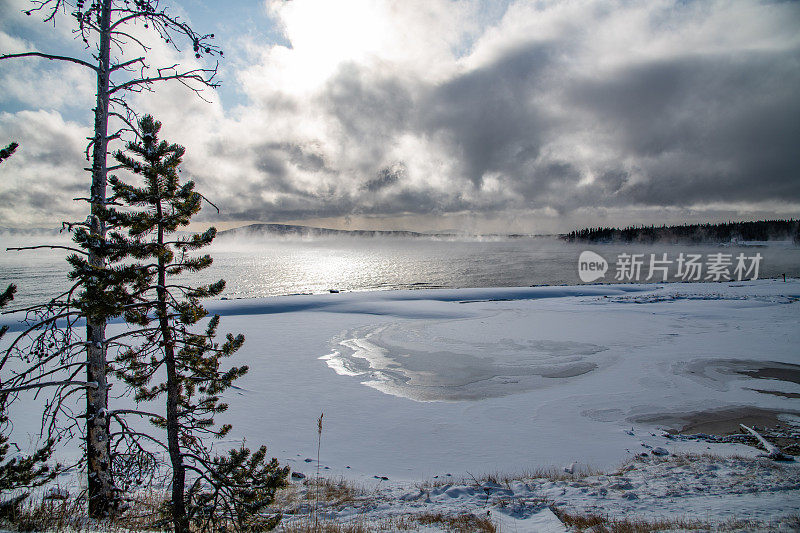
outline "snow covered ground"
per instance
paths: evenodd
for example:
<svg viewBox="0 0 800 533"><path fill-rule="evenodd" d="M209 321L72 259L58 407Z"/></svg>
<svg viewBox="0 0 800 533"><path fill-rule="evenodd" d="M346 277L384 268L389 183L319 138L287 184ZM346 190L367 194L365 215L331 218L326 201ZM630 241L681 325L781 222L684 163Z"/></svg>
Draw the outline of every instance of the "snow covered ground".
<svg viewBox="0 0 800 533"><path fill-rule="evenodd" d="M389 482L360 490L356 496L342 502L332 501L322 505L319 515L322 519L342 524L380 524L401 517L432 515L486 517L503 532L563 532L568 530L551 510L578 516L596 515L614 520L685 521L681 529L705 529L710 525L726 524L736 530L795 531L798 526L797 515L800 486L800 467L795 463L783 463L749 457L724 458L710 455L686 455L661 457L651 455L638 457L613 473L571 477L561 473L564 479L520 475L517 479L433 480L437 483ZM283 521L287 525L307 519L310 503L304 508L298 505L296 514L288 514Z"/></svg>
<svg viewBox="0 0 800 533"><path fill-rule="evenodd" d="M706 451L706 444L672 442L649 434L737 409L743 417L754 406L763 413L800 413L798 399L756 390L793 394L800 392L796 374L787 380L751 377L775 361L800 370L800 282L763 280L749 283L587 286L373 292L222 301L208 307L223 315L223 327L245 332L248 340L239 357L249 363L252 371L238 383L243 389L229 400L235 428L250 442L267 442L274 453L300 471L307 470L306 458L316 457L316 417L325 412L322 457L332 473L354 478L424 479L447 473L515 472L530 467L578 463L602 469L612 468L642 450L641 442L678 451ZM742 453L736 446L712 446L713 451Z"/></svg>
<svg viewBox="0 0 800 533"><path fill-rule="evenodd" d="M471 482L435 487L421 494L418 483L501 474L520 480L524 471L575 464L574 468L613 472L626 461L661 446L671 453L707 453L754 457L759 450L743 445L674 440L664 436L664 429L736 429L739 420L758 425L776 421L792 424L800 420L800 280L721 283L605 285L515 288L397 291L308 295L209 302L208 309L223 316L221 330L245 333L247 341L235 360L249 364L250 372L236 383L240 388L226 397L231 409L222 417L234 424L231 441L245 438L250 447L265 443L280 461L309 476L316 472L317 417L324 412L321 457L322 475L363 484L409 506L426 499L448 501L448 508L486 509L487 491ZM763 462L738 459L672 464L648 455L622 476L598 476L584 480L545 482L514 481L507 487L492 487L488 499L507 497L507 507L489 503L489 510L510 520L545 520L547 514L532 513L534 501L562 502L565 509L671 516L682 513L699 518L771 518L800 513L797 469L789 464L780 472ZM36 429L33 416L15 422L16 432ZM514 501L531 503L516 513ZM338 513L364 513L352 506ZM537 530L509 526L504 531Z"/></svg>
<svg viewBox="0 0 800 533"><path fill-rule="evenodd" d="M295 470L314 475L316 452L315 417L325 412L321 455L324 476L342 476L377 490L379 502L333 509L329 518L373 520L407 512L490 513L505 531L559 530L545 503L556 503L563 510L624 516L685 518L715 521L737 519L757 520L776 526L781 517L800 514L800 475L795 466L743 459L676 461L640 458L623 476L597 476L577 481L515 481L505 486L475 485L468 476L496 473L519 477L528 469L570 465L612 472L627 459L661 446L672 453L703 452L754 457L759 450L741 445L674 440L663 436L662 430L700 422L759 423L766 412L791 422L800 411L796 398L761 392L800 393L796 372L800 369L800 282L793 282L555 287L336 294L218 303L227 327L248 333L245 359L254 362L239 397L232 399L232 412L247 413L240 433L254 443L264 441ZM784 362L784 379L754 375ZM419 481L439 482L462 480L420 491Z"/></svg>

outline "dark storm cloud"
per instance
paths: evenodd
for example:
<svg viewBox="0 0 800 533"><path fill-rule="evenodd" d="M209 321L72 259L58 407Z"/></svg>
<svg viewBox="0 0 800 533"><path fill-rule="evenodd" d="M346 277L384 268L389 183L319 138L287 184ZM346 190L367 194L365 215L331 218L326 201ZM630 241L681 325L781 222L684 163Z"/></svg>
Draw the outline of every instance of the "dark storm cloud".
<svg viewBox="0 0 800 533"><path fill-rule="evenodd" d="M286 194L262 209L243 208L241 217L269 214L292 218L368 214L443 213L465 211L489 212L511 208L551 208L561 213L582 207L683 206L709 202L800 201L800 98L800 51L680 56L623 66L602 76L587 76L570 68L570 45L564 41L521 45L488 63L436 85L398 81L394 74L347 65L329 82L321 98L340 133L350 161L346 172L314 151L293 143L272 143L256 147L256 167L263 177L251 191L269 190ZM401 134L426 139L431 147L438 146L457 170L447 184L410 185L414 177L405 165L379 166ZM343 173L361 185L300 190L292 179L294 167L322 175ZM580 144L571 151L556 153L549 147L582 132L592 132L587 141L601 147L602 159L579 159ZM488 175L501 179L504 197L480 191Z"/></svg>
<svg viewBox="0 0 800 533"><path fill-rule="evenodd" d="M558 203L557 200L560 195L572 190L582 177L581 173L574 165L567 161L552 161L534 165L530 171L531 175L530 179L520 179L512 182L514 189L520 193L524 198L534 204Z"/></svg>
<svg viewBox="0 0 800 533"><path fill-rule="evenodd" d="M397 183L407 172L406 166L402 164L397 164L393 166L381 169L375 178L369 180L361 187L364 189L371 192L375 192L391 186Z"/></svg>
<svg viewBox="0 0 800 533"><path fill-rule="evenodd" d="M369 205L359 207L357 214L366 214L377 215L385 213L392 215L402 215L410 213L425 214L441 214L465 209L471 206L461 200L460 195L447 194L437 190L426 188L401 188L401 189Z"/></svg>
<svg viewBox="0 0 800 533"><path fill-rule="evenodd" d="M275 154L270 150L261 148L261 150L255 149L255 167L261 174L269 176L273 178L273 182L276 186L281 185L283 186L277 190L284 190L291 189L291 185L283 180L287 173L287 167L286 160Z"/></svg>
<svg viewBox="0 0 800 533"><path fill-rule="evenodd" d="M441 86L433 88L419 104L420 127L428 134L439 135L447 142L460 162L465 177L478 187L487 172L495 171L513 173L523 170L526 164L538 156L544 134L549 127L545 110L535 103L537 95L541 92L542 78L552 64L557 51L553 45L538 43L519 48L490 64L460 76Z"/></svg>
<svg viewBox="0 0 800 533"><path fill-rule="evenodd" d="M42 226L55 226L62 220L76 221L85 218L85 204L72 198L88 196L88 173L83 170L87 165L84 155L87 131L73 123L64 122L57 113L50 111L23 111L16 114L0 113L0 129L6 137L19 143L19 147L13 155L0 166L0 218L6 226L24 226L33 221Z"/></svg>
<svg viewBox="0 0 800 533"><path fill-rule="evenodd" d="M255 167L258 172L258 183L250 188L252 189L265 190L311 196L296 186L292 179L293 170L297 169L314 173L336 173L328 167L323 156L312 149L291 143L276 143L272 142L254 146L249 151L253 158Z"/></svg>
<svg viewBox="0 0 800 533"><path fill-rule="evenodd" d="M317 172L326 169L326 163L323 155L305 149L299 145L287 143L280 143L274 147L283 151L289 156L289 161L299 169Z"/></svg>
<svg viewBox="0 0 800 533"><path fill-rule="evenodd" d="M5 191L0 194L0 204L10 205L16 202L21 202L38 210L45 211L61 211L63 207L55 204L51 186L44 184L29 184L12 191ZM82 181L78 181L83 176L77 176L75 181L70 183L65 183L59 186L60 190L65 191L67 195L72 197L85 196L88 194L88 186Z"/></svg>
<svg viewBox="0 0 800 533"><path fill-rule="evenodd" d="M232 218L269 220L331 217L470 214L487 215L532 211L567 215L574 212L691 210L712 204L741 212L756 204L772 209L800 204L800 43L796 30L800 9L797 4L751 3L638 3L603 1L584 4L514 2L494 27L484 27L452 58L403 53L393 48L338 62L311 90L292 92L290 86L258 91L255 134L244 147L211 149L221 160L242 162L246 167L223 208ZM279 56L289 64L289 51Z"/></svg>
<svg viewBox="0 0 800 533"><path fill-rule="evenodd" d="M284 219L323 218L353 215L394 215L423 214L438 215L472 210L475 206L460 194L431 188L397 187L379 197L366 202L360 194L340 193L330 190L317 193L283 194L277 200L253 202L249 201L263 189L263 184L251 184L240 198L226 206L224 220L249 220ZM502 204L498 202L488 207L492 209L502 209Z"/></svg>
<svg viewBox="0 0 800 533"><path fill-rule="evenodd" d="M265 200L254 202L247 199L240 199L229 203L224 211L223 220L264 220L297 219L312 217L338 217L355 211L359 207L349 196L332 197L323 195L308 194L310 195L281 195L277 200ZM252 193L258 193L257 188L252 188Z"/></svg>
<svg viewBox="0 0 800 533"><path fill-rule="evenodd" d="M358 150L353 151L352 155L359 170L363 172L370 172L381 161L396 135L407 129L414 109L413 97L404 83L392 73L375 72L353 64L344 64L328 83L320 99L339 129L343 139L358 146Z"/></svg>
<svg viewBox="0 0 800 533"><path fill-rule="evenodd" d="M324 94L324 99L331 114L336 118L346 134L360 141L369 140L376 136L387 137L396 131L401 130L405 127L412 104L410 94L397 77L384 75L376 75L367 69L350 63L341 67L335 77L330 80Z"/></svg>
<svg viewBox="0 0 800 533"><path fill-rule="evenodd" d="M800 100L796 97L800 86L800 49L789 52L751 52L746 54L680 58L625 69L612 79L597 81L585 80L572 87L570 101L591 114L608 130L621 158L632 157L641 162L645 178L623 192L630 201L650 205L690 205L695 202L722 201L800 200Z"/></svg>

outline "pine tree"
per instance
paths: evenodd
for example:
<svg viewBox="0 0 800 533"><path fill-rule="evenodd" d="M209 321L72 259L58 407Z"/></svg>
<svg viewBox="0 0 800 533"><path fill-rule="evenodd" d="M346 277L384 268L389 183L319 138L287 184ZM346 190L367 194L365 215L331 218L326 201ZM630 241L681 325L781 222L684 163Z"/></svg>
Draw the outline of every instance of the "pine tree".
<svg viewBox="0 0 800 533"><path fill-rule="evenodd" d="M226 436L232 428L229 424L217 425L214 416L228 409L219 396L247 371L246 365L222 370L222 360L236 352L244 342L244 336L228 334L221 345L215 341L219 324L219 316L210 317L204 330L196 331L198 323L208 316L199 299L219 295L225 287L224 280L201 286L190 286L174 279L180 274L199 271L211 265L210 255L193 257L188 253L210 245L216 233L215 228L187 237L175 236L201 208L202 198L191 181L181 184L177 173L185 148L157 139L161 124L148 115L139 120L140 140L127 145L128 154L118 151L114 155L120 167L143 177L140 185L129 184L114 176L108 178L113 192L111 199L124 207L106 207L100 215L119 253L134 258L137 263L119 267L127 269L119 278L126 287L119 290L117 301L128 301L123 314L127 322L139 328L132 333L135 339L116 361L116 375L136 391L136 400L144 404L165 398L166 407L163 415L142 411L157 428L166 433L152 437L168 451L172 476L170 513L175 532L187 532L192 522L202 530L212 530L227 522L238 530L264 529L275 525L277 519L260 519L259 514L273 499L277 489L285 484L289 468L280 468L276 460L267 461L264 447L253 453L243 447L219 458L212 456L208 440ZM153 384L157 374L165 380ZM187 490L187 476L192 483Z"/></svg>

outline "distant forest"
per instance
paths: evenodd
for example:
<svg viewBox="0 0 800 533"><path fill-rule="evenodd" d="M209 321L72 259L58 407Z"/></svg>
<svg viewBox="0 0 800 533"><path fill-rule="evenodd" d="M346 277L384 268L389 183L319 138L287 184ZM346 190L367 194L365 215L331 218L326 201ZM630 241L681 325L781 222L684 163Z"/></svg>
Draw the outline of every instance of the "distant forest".
<svg viewBox="0 0 800 533"><path fill-rule="evenodd" d="M787 220L769 220L749 222L729 222L717 224L690 224L675 226L629 226L621 229L608 227L586 228L568 233L561 237L568 241L612 243L617 242L631 242L648 243L659 241L678 243L697 243L743 241L791 240L800 245L800 220L789 219Z"/></svg>

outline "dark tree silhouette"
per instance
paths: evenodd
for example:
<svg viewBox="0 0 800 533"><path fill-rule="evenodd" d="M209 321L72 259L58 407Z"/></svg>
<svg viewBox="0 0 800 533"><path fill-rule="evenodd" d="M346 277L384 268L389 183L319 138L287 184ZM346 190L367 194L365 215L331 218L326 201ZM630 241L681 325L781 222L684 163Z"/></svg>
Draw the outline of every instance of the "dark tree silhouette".
<svg viewBox="0 0 800 533"><path fill-rule="evenodd" d="M563 236L564 240L586 242L632 242L651 243L657 241L677 243L729 242L733 240L750 241L761 241L781 239L792 239L800 245L800 220L768 220L748 222L730 222L718 224L690 224L675 226L629 226L621 229L608 227L589 228L573 231Z"/></svg>

